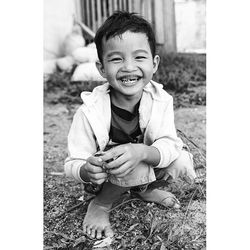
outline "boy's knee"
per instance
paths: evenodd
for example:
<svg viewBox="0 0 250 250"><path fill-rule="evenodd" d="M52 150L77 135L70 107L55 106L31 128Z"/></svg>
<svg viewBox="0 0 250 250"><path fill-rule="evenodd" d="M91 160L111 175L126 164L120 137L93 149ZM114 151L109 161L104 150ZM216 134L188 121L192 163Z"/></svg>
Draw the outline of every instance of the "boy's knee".
<svg viewBox="0 0 250 250"><path fill-rule="evenodd" d="M193 159L193 155L187 151L183 150L182 150L178 158L170 164L167 168L167 172L171 175L173 179L175 179L179 177L187 177L192 181L195 179L196 175L195 171L194 170Z"/></svg>

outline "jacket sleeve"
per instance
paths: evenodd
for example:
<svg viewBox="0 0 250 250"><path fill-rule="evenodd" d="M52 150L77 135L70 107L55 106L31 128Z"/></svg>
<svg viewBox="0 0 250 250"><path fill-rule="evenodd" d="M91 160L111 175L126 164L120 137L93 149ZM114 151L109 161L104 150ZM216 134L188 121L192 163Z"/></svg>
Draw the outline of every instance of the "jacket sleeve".
<svg viewBox="0 0 250 250"><path fill-rule="evenodd" d="M74 116L68 136L68 156L65 161L64 168L65 173L67 177L73 177L76 181L84 182L80 177L80 169L82 165L86 163L87 158L94 154L96 151L96 143L94 135L91 127L86 117L80 107L76 112Z"/></svg>
<svg viewBox="0 0 250 250"><path fill-rule="evenodd" d="M156 138L152 145L158 149L160 153L161 158L159 164L154 168L164 168L170 165L173 161L177 159L180 154L183 144L182 140L179 138L177 136L174 120L173 99L171 96L169 100L163 110L163 115L162 113L161 119L159 123L159 128L156 133Z"/></svg>

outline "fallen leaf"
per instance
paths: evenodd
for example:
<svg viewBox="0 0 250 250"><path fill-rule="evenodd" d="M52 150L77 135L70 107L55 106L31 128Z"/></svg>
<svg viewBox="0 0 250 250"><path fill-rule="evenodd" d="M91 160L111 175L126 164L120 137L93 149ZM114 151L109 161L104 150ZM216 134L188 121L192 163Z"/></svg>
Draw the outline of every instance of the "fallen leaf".
<svg viewBox="0 0 250 250"><path fill-rule="evenodd" d="M75 247L81 243L84 243L86 241L86 237L84 236L82 236L76 239L74 244L73 247Z"/></svg>
<svg viewBox="0 0 250 250"><path fill-rule="evenodd" d="M105 247L110 246L112 242L112 238L111 237L107 237L107 238L100 240L96 241L93 246L93 250L95 248L101 248Z"/></svg>
<svg viewBox="0 0 250 250"><path fill-rule="evenodd" d="M84 196L82 196L78 198L79 201L83 201L84 200Z"/></svg>
<svg viewBox="0 0 250 250"><path fill-rule="evenodd" d="M50 172L50 175L59 176L64 176L65 173L63 172Z"/></svg>
<svg viewBox="0 0 250 250"><path fill-rule="evenodd" d="M139 223L137 223L131 226L130 227L128 230L128 232L132 231Z"/></svg>

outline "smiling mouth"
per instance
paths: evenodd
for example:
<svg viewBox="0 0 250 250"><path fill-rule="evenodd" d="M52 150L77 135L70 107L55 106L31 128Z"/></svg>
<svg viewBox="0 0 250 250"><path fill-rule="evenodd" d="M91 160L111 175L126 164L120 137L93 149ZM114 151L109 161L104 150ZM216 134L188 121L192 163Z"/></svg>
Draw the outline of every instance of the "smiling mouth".
<svg viewBox="0 0 250 250"><path fill-rule="evenodd" d="M118 79L122 81L122 83L130 85L134 84L136 82L142 78L138 76L124 76L126 77L122 77Z"/></svg>

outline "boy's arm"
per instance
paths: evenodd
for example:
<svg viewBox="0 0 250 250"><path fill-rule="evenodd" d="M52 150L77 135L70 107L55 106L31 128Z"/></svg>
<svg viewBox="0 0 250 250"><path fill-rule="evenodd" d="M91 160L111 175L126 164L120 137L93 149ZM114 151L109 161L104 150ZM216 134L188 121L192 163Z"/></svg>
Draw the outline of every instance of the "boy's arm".
<svg viewBox="0 0 250 250"><path fill-rule="evenodd" d="M154 167L158 168L162 168L166 167L175 160L177 159L183 146L183 142L182 141L177 135L174 120L173 98L171 97L169 100L168 105L166 105L164 112L162 116L162 120L159 128L160 128L157 132L156 138L152 145L150 145L156 148L157 148L160 154L160 160L159 164Z"/></svg>
<svg viewBox="0 0 250 250"><path fill-rule="evenodd" d="M80 108L79 108L74 115L70 130L68 136L68 156L65 161L64 167L65 173L67 177L72 177L78 181L83 182L83 181L80 175L80 171L81 167L85 164L88 158L95 153L96 147L96 143L94 139L93 133L89 123Z"/></svg>
<svg viewBox="0 0 250 250"><path fill-rule="evenodd" d="M147 163L148 164L153 166L153 167L157 166L160 162L161 157L160 152L156 147L152 146L148 146L144 144L140 144L142 147L142 161Z"/></svg>

